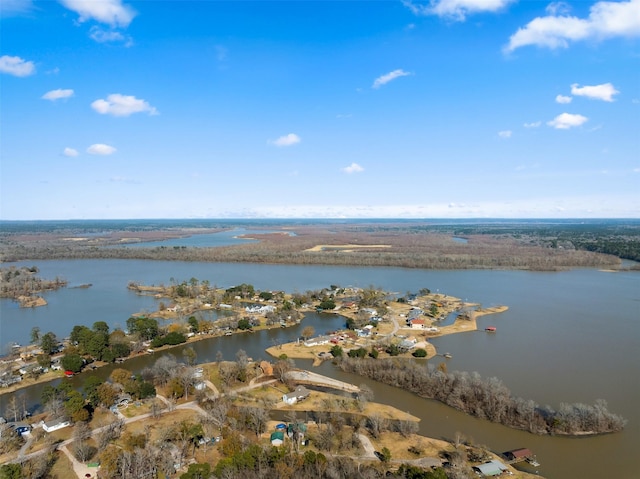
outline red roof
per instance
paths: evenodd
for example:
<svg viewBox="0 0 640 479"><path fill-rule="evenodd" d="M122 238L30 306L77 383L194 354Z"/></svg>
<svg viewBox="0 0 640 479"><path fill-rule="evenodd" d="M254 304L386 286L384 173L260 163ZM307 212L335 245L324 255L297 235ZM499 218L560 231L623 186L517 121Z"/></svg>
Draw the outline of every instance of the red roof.
<svg viewBox="0 0 640 479"><path fill-rule="evenodd" d="M69 370L65 371L65 376L70 377L74 375L74 372Z"/></svg>

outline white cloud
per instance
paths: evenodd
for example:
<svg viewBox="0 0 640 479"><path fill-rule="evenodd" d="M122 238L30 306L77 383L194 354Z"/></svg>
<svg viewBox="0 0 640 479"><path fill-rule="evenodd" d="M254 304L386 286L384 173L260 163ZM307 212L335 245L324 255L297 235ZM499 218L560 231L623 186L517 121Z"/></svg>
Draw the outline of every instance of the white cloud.
<svg viewBox="0 0 640 479"><path fill-rule="evenodd" d="M376 89L383 85L387 84L389 82L400 77L411 75L412 74L401 69L396 69L375 79L373 83L372 88Z"/></svg>
<svg viewBox="0 0 640 479"><path fill-rule="evenodd" d="M87 153L94 155L110 155L116 152L116 148L109 145L103 144L94 144L87 148Z"/></svg>
<svg viewBox="0 0 640 479"><path fill-rule="evenodd" d="M127 27L136 15L136 13L131 6L123 4L121 0L59 0L65 7L75 12L80 16L79 20L81 23L91 19L101 23L108 24L112 26Z"/></svg>
<svg viewBox="0 0 640 479"><path fill-rule="evenodd" d="M598 99L603 101L612 102L614 101L613 96L619 93L611 83L607 83L599 85L580 87L577 83L571 85L571 93L576 96L584 96L593 99Z"/></svg>
<svg viewBox="0 0 640 479"><path fill-rule="evenodd" d="M288 134L280 137L275 140L269 140L268 144L270 143L276 146L281 147L291 146L301 142L301 138L297 135L293 133Z"/></svg>
<svg viewBox="0 0 640 479"><path fill-rule="evenodd" d="M129 96L118 94L110 94L106 100L102 99L97 100L92 103L91 106L95 111L101 114L109 114L115 116L128 116L135 113L147 112L151 115L155 115L158 114L157 110L144 100L135 98L134 96Z"/></svg>
<svg viewBox="0 0 640 479"><path fill-rule="evenodd" d="M559 94L559 95L556 96L555 101L560 104L566 104L571 103L572 99L572 97Z"/></svg>
<svg viewBox="0 0 640 479"><path fill-rule="evenodd" d="M429 0L427 5L416 3L410 0L403 0L403 4L412 11L415 15L434 15L458 21L464 21L469 14L488 12L495 12L504 8L515 0Z"/></svg>
<svg viewBox="0 0 640 479"><path fill-rule="evenodd" d="M341 171L342 171L348 174L359 173L364 171L364 168L355 162L350 165L341 169Z"/></svg>
<svg viewBox="0 0 640 479"><path fill-rule="evenodd" d="M542 122L540 121L536 121L536 122L526 123L525 122L523 126L526 128L537 128L541 126Z"/></svg>
<svg viewBox="0 0 640 479"><path fill-rule="evenodd" d="M579 126L583 124L588 121L588 118L582 115L578 114L563 113L546 123L550 126L557 129L567 129Z"/></svg>
<svg viewBox="0 0 640 479"><path fill-rule="evenodd" d="M65 147L63 151L63 154L68 157L75 157L79 155L78 151L76 149L68 147Z"/></svg>
<svg viewBox="0 0 640 479"><path fill-rule="evenodd" d="M35 72L35 64L31 61L26 61L20 57L4 55L0 59L0 72L9 74L14 76L21 77L29 76Z"/></svg>
<svg viewBox="0 0 640 479"><path fill-rule="evenodd" d="M54 101L60 99L64 99L73 96L75 90L69 89L58 89L56 90L52 90L44 94L41 98L47 100Z"/></svg>
<svg viewBox="0 0 640 479"><path fill-rule="evenodd" d="M512 132L513 131L509 130L498 131L498 136L501 138L507 139L511 137L512 136Z"/></svg>
<svg viewBox="0 0 640 479"><path fill-rule="evenodd" d="M131 37L120 32L115 30L105 30L98 26L93 26L90 30L89 36L95 41L99 43L124 43L127 48L133 45L133 41Z"/></svg>
<svg viewBox="0 0 640 479"><path fill-rule="evenodd" d="M567 15L566 10L550 10L548 16L535 18L510 37L508 45L504 49L507 53L524 46L533 45L554 49L568 47L569 42L590 39L599 40L612 37L635 37L640 36L640 0L629 0L618 2L600 1L591 6L588 18L584 19Z"/></svg>

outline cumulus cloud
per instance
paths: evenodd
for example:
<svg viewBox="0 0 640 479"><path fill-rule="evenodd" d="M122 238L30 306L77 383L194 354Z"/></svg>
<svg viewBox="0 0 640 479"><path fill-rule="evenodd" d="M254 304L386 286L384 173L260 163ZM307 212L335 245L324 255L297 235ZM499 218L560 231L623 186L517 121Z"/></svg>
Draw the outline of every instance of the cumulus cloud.
<svg viewBox="0 0 640 479"><path fill-rule="evenodd" d="M102 0L98 1L90 0L59 0L66 8L75 12L79 15L79 22L84 22L88 20L94 20L98 22L111 25L113 27L127 27L136 15L136 13L132 7L128 5L124 5L121 0Z"/></svg>
<svg viewBox="0 0 640 479"><path fill-rule="evenodd" d="M427 4L418 3L410 0L403 0L403 4L416 15L433 15L457 21L464 21L469 14L488 12L496 12L504 8L515 0L429 0Z"/></svg>
<svg viewBox="0 0 640 479"><path fill-rule="evenodd" d="M568 129L579 126L583 124L588 121L588 118L582 115L578 114L562 113L554 118L553 120L547 122L548 125L554 128L559 129Z"/></svg>
<svg viewBox="0 0 640 479"><path fill-rule="evenodd" d="M14 76L21 77L29 76L35 72L35 64L31 61L27 61L17 56L13 56L3 55L0 59L0 72L9 74Z"/></svg>
<svg viewBox="0 0 640 479"><path fill-rule="evenodd" d="M57 90L52 90L44 94L41 98L46 100L55 101L59 99L64 99L73 96L75 90L69 89L55 89Z"/></svg>
<svg viewBox="0 0 640 479"><path fill-rule="evenodd" d="M94 155L110 155L116 152L116 148L109 145L103 144L93 144L87 148L87 153Z"/></svg>
<svg viewBox="0 0 640 479"><path fill-rule="evenodd" d="M63 151L63 154L68 157L75 157L79 154L77 150L73 148L67 147L65 147Z"/></svg>
<svg viewBox="0 0 640 479"><path fill-rule="evenodd" d="M135 98L134 96L129 96L118 94L109 94L106 100L102 99L97 100L91 103L91 107L97 112L101 114L109 114L115 116L128 116L135 113L147 112L151 115L155 115L158 114L157 110L144 100Z"/></svg>
<svg viewBox="0 0 640 479"><path fill-rule="evenodd" d="M291 146L297 144L301 142L301 138L297 135L293 133L288 134L280 137L275 140L270 140L267 142L279 147L284 147Z"/></svg>
<svg viewBox="0 0 640 479"><path fill-rule="evenodd" d="M524 126L526 128L537 128L541 126L542 122L540 121L535 121L537 122L524 123L523 127Z"/></svg>
<svg viewBox="0 0 640 479"><path fill-rule="evenodd" d="M411 75L412 74L401 69L396 69L375 79L373 83L372 88L376 89L400 77Z"/></svg>
<svg viewBox="0 0 640 479"><path fill-rule="evenodd" d="M609 102L613 102L614 100L613 96L619 93L611 83L607 83L599 85L581 87L576 83L571 85L571 93L576 96L584 96L592 99L596 99Z"/></svg>
<svg viewBox="0 0 640 479"><path fill-rule="evenodd" d="M555 101L558 103L562 104L566 104L571 103L572 99L572 97L559 94L559 95L556 96Z"/></svg>
<svg viewBox="0 0 640 479"><path fill-rule="evenodd" d="M501 138L506 139L510 138L512 136L512 132L513 131L509 130L498 131L498 136Z"/></svg>
<svg viewBox="0 0 640 479"><path fill-rule="evenodd" d="M511 52L521 47L533 45L554 49L559 48L567 48L570 42L592 39L599 40L614 37L640 37L640 0L629 0L620 2L600 1L591 6L588 18L580 18L568 15L566 8L553 10L547 10L548 16L535 18L511 36L508 45L504 48L505 52Z"/></svg>
<svg viewBox="0 0 640 479"><path fill-rule="evenodd" d="M348 174L359 173L364 171L364 168L355 162L350 165L341 169L341 171L342 171Z"/></svg>

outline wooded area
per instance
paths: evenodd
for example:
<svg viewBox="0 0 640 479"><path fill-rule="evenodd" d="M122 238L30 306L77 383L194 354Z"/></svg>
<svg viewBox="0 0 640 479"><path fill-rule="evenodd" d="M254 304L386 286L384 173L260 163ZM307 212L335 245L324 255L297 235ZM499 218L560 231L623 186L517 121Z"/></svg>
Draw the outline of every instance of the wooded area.
<svg viewBox="0 0 640 479"><path fill-rule="evenodd" d="M70 231L37 231L9 229L0 237L0 260L4 262L32 259L104 258L217 262L241 262L283 264L307 264L373 266L388 266L431 269L514 269L548 271L582 267L619 268L622 259L640 259L640 224L592 223L585 225L563 224L502 224L486 223L446 225L431 225L427 223L323 223L317 224L269 225L269 231L257 229L244 237L259 240L231 246L212 247L163 246L137 247L124 246L123 243L141 242L216 232L221 229L206 228L164 229L149 231L113 230L94 236L91 230L74 229Z"/></svg>

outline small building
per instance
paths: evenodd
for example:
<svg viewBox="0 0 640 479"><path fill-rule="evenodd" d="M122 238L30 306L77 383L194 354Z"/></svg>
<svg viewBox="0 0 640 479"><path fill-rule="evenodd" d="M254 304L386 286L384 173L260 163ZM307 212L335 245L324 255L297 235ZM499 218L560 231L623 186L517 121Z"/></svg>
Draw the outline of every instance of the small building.
<svg viewBox="0 0 640 479"><path fill-rule="evenodd" d="M57 430L67 427L71 425L70 421L58 418L54 420L42 423L42 427L45 432L50 433Z"/></svg>
<svg viewBox="0 0 640 479"><path fill-rule="evenodd" d="M509 461L517 462L526 460L529 458L533 457L532 451L526 448L519 448L503 453L504 457Z"/></svg>
<svg viewBox="0 0 640 479"><path fill-rule="evenodd" d="M424 319L420 319L416 318L411 320L410 321L412 330L413 329L424 329L425 327L425 321Z"/></svg>
<svg viewBox="0 0 640 479"><path fill-rule="evenodd" d="M284 431L280 430L271 433L270 438L271 444L275 446L279 446L283 444L284 440Z"/></svg>
<svg viewBox="0 0 640 479"><path fill-rule="evenodd" d="M500 475L504 472L509 470L507 466L498 460L493 460L483 464L473 467L473 470L486 477L491 477Z"/></svg>
<svg viewBox="0 0 640 479"><path fill-rule="evenodd" d="M310 394L310 391L303 386L297 386L294 391L283 395L283 401L285 404L292 405L307 398Z"/></svg>

